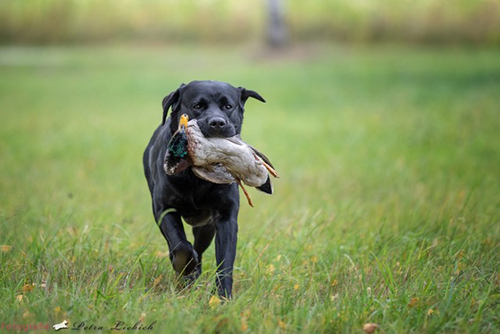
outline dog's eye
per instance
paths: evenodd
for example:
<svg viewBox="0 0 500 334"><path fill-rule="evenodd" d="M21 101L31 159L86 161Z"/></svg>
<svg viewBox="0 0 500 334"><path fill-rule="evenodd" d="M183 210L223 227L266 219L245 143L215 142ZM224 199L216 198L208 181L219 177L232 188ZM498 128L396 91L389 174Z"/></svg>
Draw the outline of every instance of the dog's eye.
<svg viewBox="0 0 500 334"><path fill-rule="evenodd" d="M225 104L223 108L227 110L231 110L233 107L233 106L229 104Z"/></svg>
<svg viewBox="0 0 500 334"><path fill-rule="evenodd" d="M193 109L198 110L202 109L202 108L201 104L197 103L198 104L194 104L192 107Z"/></svg>

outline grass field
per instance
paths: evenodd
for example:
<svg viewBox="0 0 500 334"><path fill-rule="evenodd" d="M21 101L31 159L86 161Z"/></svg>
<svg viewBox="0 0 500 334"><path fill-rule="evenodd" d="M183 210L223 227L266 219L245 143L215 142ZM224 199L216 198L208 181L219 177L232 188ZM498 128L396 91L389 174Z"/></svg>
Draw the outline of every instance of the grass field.
<svg viewBox="0 0 500 334"><path fill-rule="evenodd" d="M267 333L362 332L363 323L377 323L381 333L428 332L500 333L500 51L386 47L346 47L318 46L282 57L249 48L217 49L141 47L0 48L0 57L0 322L7 324L60 323L63 319L108 331L120 320L132 325L140 318L146 326L155 320L154 333ZM269 103L248 102L242 138L268 154L280 174L272 197L251 190L255 209L242 202L233 301L219 304L211 296L215 270L214 247L204 257L204 272L197 285L185 291L178 288L168 257L167 246L153 220L148 190L142 173L141 153L161 118L161 100L166 94L192 79L222 80L260 92Z"/></svg>

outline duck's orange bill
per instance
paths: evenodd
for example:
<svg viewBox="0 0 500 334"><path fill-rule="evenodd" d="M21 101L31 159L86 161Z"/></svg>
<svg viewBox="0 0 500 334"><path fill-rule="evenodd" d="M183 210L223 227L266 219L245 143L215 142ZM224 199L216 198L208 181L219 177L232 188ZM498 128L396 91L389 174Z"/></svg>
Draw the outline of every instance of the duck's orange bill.
<svg viewBox="0 0 500 334"><path fill-rule="evenodd" d="M189 118L187 114L182 114L184 115L181 115L179 123L179 128L180 130L183 126L185 131L186 130L188 126L188 122Z"/></svg>

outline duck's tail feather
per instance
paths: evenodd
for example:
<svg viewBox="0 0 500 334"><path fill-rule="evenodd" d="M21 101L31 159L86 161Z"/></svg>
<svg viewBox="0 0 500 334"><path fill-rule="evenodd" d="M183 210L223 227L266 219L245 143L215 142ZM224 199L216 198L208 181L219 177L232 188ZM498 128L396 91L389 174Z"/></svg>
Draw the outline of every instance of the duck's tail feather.
<svg viewBox="0 0 500 334"><path fill-rule="evenodd" d="M269 194L273 194L273 187L271 181L269 174L266 181L263 185L255 188L265 193Z"/></svg>

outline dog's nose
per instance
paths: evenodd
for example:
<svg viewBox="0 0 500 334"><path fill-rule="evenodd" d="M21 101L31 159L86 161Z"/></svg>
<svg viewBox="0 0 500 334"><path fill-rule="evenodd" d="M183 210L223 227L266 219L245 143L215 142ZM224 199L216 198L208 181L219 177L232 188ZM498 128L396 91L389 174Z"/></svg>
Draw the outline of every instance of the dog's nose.
<svg viewBox="0 0 500 334"><path fill-rule="evenodd" d="M226 121L221 117L215 117L211 119L210 118L209 123L210 127L217 130L222 128L226 125Z"/></svg>

